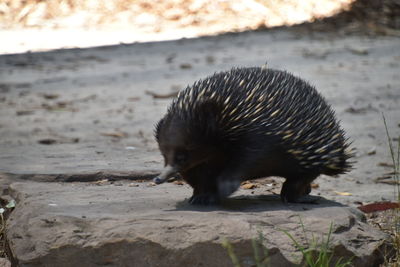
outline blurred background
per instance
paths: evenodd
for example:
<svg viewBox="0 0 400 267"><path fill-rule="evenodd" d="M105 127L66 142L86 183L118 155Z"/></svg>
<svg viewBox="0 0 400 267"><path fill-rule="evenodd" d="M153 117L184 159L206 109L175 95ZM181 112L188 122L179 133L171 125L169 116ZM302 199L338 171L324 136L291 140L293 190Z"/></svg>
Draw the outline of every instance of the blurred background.
<svg viewBox="0 0 400 267"><path fill-rule="evenodd" d="M41 51L60 48L83 47L124 43L169 40L219 34L229 32L237 32L319 21L342 14L341 20L362 22L364 27L393 34L392 29L399 29L399 0L301 0L150 0L13 0L0 0L0 54L15 53L30 51ZM338 26L337 20L332 26ZM364 21L367 16L369 21ZM353 22L352 28L356 27Z"/></svg>

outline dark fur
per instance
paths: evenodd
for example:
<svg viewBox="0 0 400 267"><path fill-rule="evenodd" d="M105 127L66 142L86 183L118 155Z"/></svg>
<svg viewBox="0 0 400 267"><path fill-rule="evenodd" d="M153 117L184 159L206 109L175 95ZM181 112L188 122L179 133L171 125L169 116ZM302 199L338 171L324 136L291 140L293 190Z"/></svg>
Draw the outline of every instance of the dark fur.
<svg viewBox="0 0 400 267"><path fill-rule="evenodd" d="M344 132L340 127L331 108L312 86L306 82L286 72L261 68L240 68L225 72L217 73L184 89L172 103L163 119L157 124L155 134L166 165L172 166L194 189L190 202L194 204L207 204L216 202L234 192L243 180L271 176L278 176L286 178L280 195L284 201L295 202L301 197L309 194L311 190L310 184L319 174L336 175L348 171L351 167L348 159L352 156L348 149L348 145Z"/></svg>

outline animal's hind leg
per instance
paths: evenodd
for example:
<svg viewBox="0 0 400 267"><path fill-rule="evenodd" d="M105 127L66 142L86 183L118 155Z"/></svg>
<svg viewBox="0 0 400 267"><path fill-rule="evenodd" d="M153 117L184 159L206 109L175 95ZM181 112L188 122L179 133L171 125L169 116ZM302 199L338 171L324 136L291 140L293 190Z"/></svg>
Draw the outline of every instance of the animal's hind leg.
<svg viewBox="0 0 400 267"><path fill-rule="evenodd" d="M314 203L321 198L310 196L308 195L311 191L311 182L317 177L314 175L312 176L304 177L288 178L284 183L282 187L280 196L283 202L304 203Z"/></svg>

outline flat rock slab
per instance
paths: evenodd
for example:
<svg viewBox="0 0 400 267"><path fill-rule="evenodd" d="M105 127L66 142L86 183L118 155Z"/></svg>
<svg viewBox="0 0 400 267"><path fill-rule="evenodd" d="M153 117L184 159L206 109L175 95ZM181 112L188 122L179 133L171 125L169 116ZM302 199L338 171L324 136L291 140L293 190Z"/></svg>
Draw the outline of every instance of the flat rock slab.
<svg viewBox="0 0 400 267"><path fill-rule="evenodd" d="M254 266L252 240L258 237L260 233L265 238L264 245L268 248L271 266L293 266L301 260L301 256L289 238L281 230L287 230L298 242L305 244L305 234L311 240L311 233L320 240L326 239L331 223L333 224L332 247L338 256L353 257L355 266L377 266L382 259L386 235L376 230L364 222L362 214L355 209L343 206L338 203L322 199L320 204L309 205L299 204L283 205L277 195L249 195L248 190L240 190L220 206L210 207L194 207L187 204L187 198L192 194L189 186L170 183L156 186L148 182L136 183L124 181L119 181L112 184L92 183L52 183L32 182L14 183L9 186L11 196L16 199L17 205L7 222L7 238L12 252L20 266L190 266L233 266L228 254L221 244L226 238L233 246L242 266ZM302 223L306 230L304 234Z"/></svg>

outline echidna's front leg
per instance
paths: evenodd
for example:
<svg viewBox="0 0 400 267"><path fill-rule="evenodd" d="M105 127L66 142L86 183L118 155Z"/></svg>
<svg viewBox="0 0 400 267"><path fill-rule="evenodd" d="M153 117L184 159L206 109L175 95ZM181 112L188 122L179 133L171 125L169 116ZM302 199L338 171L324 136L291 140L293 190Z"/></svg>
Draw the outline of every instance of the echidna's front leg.
<svg viewBox="0 0 400 267"><path fill-rule="evenodd" d="M193 205L202 205L206 206L209 205L213 205L218 204L220 200L216 194L208 193L204 194L193 194L192 197L189 198L189 203Z"/></svg>
<svg viewBox="0 0 400 267"><path fill-rule="evenodd" d="M216 176L215 169L211 167L206 165L207 166L199 166L181 174L184 179L193 189L193 195L189 198L189 203L195 205L211 205L219 203L219 198L217 192L217 186L215 176Z"/></svg>
<svg viewBox="0 0 400 267"><path fill-rule="evenodd" d="M255 162L258 162L258 155L254 155L252 150L248 149L248 151L244 151L236 152L238 155L230 160L224 167L220 173L217 178L217 182L218 194L221 199L225 198L232 194L239 188L241 183L244 179L253 177L251 171L254 168Z"/></svg>
<svg viewBox="0 0 400 267"><path fill-rule="evenodd" d="M220 199L218 196L216 188L215 180L213 181L210 180L204 177L203 177L203 181L198 181L200 180L195 181L198 183L194 183L192 184L193 190L193 194L191 198L190 196L189 202L190 204L195 205L211 205L216 204L218 203ZM204 181L204 180L209 180L208 182Z"/></svg>

